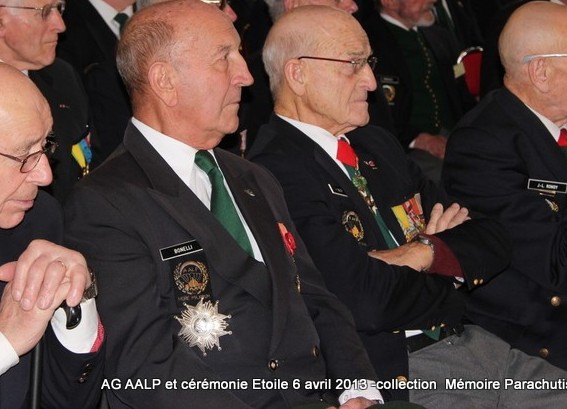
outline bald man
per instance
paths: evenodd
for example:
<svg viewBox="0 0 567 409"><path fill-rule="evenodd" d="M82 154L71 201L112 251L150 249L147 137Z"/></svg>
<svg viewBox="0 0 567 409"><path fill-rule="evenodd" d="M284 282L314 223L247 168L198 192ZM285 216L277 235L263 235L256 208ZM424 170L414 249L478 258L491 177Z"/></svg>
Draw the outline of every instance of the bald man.
<svg viewBox="0 0 567 409"><path fill-rule="evenodd" d="M84 258L76 252L55 244L61 242L63 224L61 211L56 200L38 189L53 181L48 159L56 146L48 139L53 123L48 103L31 81L19 71L5 63L0 64L0 191L0 408L20 408L28 405L31 397L43 407L64 408L92 408L97 404L102 378L102 352L96 353L101 345L97 326L98 320L94 299L81 302L83 317L80 324L72 330L67 329L65 315L59 307L65 299L70 307L79 304L86 288L92 284ZM43 370L34 368L43 379L43 388L29 390L32 359L30 351L40 340L46 330L44 350Z"/></svg>
<svg viewBox="0 0 567 409"><path fill-rule="evenodd" d="M247 56L247 63L255 82L243 91L242 104L239 113L240 120L238 134L229 136L220 146L244 155L249 151L257 135L260 126L268 121L273 109L273 97L270 91L268 77L265 70L260 50L252 55ZM271 17L275 22L285 13L296 8L309 5L335 7L351 14L359 10L355 0L273 0L268 2ZM369 98L372 102L372 107L370 113L372 123L393 131L395 126L385 98L381 89L369 93Z"/></svg>
<svg viewBox="0 0 567 409"><path fill-rule="evenodd" d="M429 408L510 408L557 407L567 393L548 389L519 391L503 387L504 380L556 380L567 376L565 372L541 360L514 349L496 336L461 319L466 306L466 294L478 291L508 265L510 246L500 224L475 215L470 218L466 210L451 202L445 193L424 176L417 166L406 159L404 152L396 138L382 129L368 125L366 93L377 86L372 71L371 47L365 32L353 17L335 8L306 6L287 13L273 27L264 45L264 58L275 100L275 113L261 130L250 154L251 160L267 167L281 183L289 210L302 239L330 289L351 309L360 335L378 374L395 396L408 394L410 400ZM459 379L472 381L484 379L502 382L502 388L492 384L484 389L455 386ZM397 382L407 380L435 381L435 388L400 387ZM439 329L438 335L424 330Z"/></svg>
<svg viewBox="0 0 567 409"><path fill-rule="evenodd" d="M325 287L296 232L278 184L267 170L215 147L226 134L237 129L241 88L253 82L239 50L240 39L229 18L216 7L194 0L178 0L152 5L136 13L125 28L117 52L118 68L131 96L134 116L125 133L124 142L102 166L74 191L65 206L68 242L83 252L98 274L100 295L98 303L109 338L105 374L126 384L129 380L153 379L163 382L150 391L107 385L110 408L176 408L285 409L309 404L324 408L363 409L382 399L379 392L369 381L376 377L347 310ZM361 379L365 381L345 384L336 379Z"/></svg>
<svg viewBox="0 0 567 409"><path fill-rule="evenodd" d="M567 122L567 7L549 2L530 2L517 9L506 24L499 41L501 58L505 68L504 87L487 95L480 105L463 119L450 137L443 176L446 188L474 208L500 220L511 233L515 247L511 266L496 279L472 294L468 315L470 320L499 335L512 345L532 355L539 356L562 368L567 369L567 218L567 165L561 133Z"/></svg>

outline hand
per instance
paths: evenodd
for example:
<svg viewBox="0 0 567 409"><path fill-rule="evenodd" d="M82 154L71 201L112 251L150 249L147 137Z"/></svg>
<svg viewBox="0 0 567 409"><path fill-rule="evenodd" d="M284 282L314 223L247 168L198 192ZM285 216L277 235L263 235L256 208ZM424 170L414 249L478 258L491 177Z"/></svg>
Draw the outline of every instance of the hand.
<svg viewBox="0 0 567 409"><path fill-rule="evenodd" d="M436 157L440 159L444 159L447 141L447 138L441 135L435 135L424 132L422 132L414 139L413 144L413 148L419 149L423 150Z"/></svg>
<svg viewBox="0 0 567 409"><path fill-rule="evenodd" d="M428 269L433 262L434 255L429 246L418 242L410 242L393 249L385 250L373 250L368 252L368 255L384 262L390 265L404 266L408 266L418 271L423 271Z"/></svg>
<svg viewBox="0 0 567 409"><path fill-rule="evenodd" d="M23 310L28 311L35 307L44 310L57 308L65 298L67 305L73 307L80 303L84 291L91 283L90 277L84 257L79 253L44 240L33 240L17 261L0 266L0 280L11 282L12 300L19 302ZM55 295L64 284L68 290L62 300L55 300Z"/></svg>
<svg viewBox="0 0 567 409"><path fill-rule="evenodd" d="M0 303L0 331L8 340L18 355L21 356L31 350L39 341L43 335L47 326L53 315L54 310L62 303L69 290L70 282L60 285L54 297L53 307L48 309L40 309L36 306L28 310L21 309L21 303L13 298L12 294L13 292L12 283L8 283L4 290Z"/></svg>
<svg viewBox="0 0 567 409"><path fill-rule="evenodd" d="M442 204L436 203L433 207L431 212L430 219L425 229L424 233L430 235L435 234L462 224L465 220L470 220L468 209L463 207L456 203L454 203L444 211Z"/></svg>

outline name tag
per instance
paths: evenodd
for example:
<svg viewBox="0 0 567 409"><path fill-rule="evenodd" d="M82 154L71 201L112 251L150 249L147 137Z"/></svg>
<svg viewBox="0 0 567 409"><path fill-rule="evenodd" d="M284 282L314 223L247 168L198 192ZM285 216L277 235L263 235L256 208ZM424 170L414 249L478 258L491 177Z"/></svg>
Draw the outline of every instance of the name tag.
<svg viewBox="0 0 567 409"><path fill-rule="evenodd" d="M348 196L342 188L338 186L331 186L329 183L328 186L332 194L344 197L348 197Z"/></svg>
<svg viewBox="0 0 567 409"><path fill-rule="evenodd" d="M567 193L567 183L563 183L555 181L551 181L535 179L529 179L527 188L530 190L535 190L546 193L552 193L554 194L559 193L563 194Z"/></svg>
<svg viewBox="0 0 567 409"><path fill-rule="evenodd" d="M203 251L202 246L195 240L190 241L178 244L168 247L160 249L160 254L162 261L166 261L174 258L194 253L198 251Z"/></svg>

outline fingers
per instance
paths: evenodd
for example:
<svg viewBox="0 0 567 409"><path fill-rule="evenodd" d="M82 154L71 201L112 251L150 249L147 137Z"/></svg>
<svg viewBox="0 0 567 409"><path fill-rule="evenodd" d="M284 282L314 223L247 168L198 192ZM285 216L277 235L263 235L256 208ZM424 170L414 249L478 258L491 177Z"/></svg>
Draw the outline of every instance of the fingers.
<svg viewBox="0 0 567 409"><path fill-rule="evenodd" d="M15 301L20 301L23 310L29 310L35 305L41 309L49 309L54 302L54 298L59 289L63 284L67 284L65 298L70 306L75 306L80 302L85 288L90 284L90 278L85 260L81 254L44 240L36 240L31 243L18 260L12 283L12 295Z"/></svg>
<svg viewBox="0 0 567 409"><path fill-rule="evenodd" d="M425 229L425 234L433 234L437 233L437 225L439 221L439 220L443 214L444 209L442 204L438 203L436 203L433 207L430 214L430 219Z"/></svg>
<svg viewBox="0 0 567 409"><path fill-rule="evenodd" d="M10 262L0 266L0 281L4 281L7 282L12 281L15 273L16 267L16 262Z"/></svg>
<svg viewBox="0 0 567 409"><path fill-rule="evenodd" d="M55 293L66 278L65 274L67 270L66 265L60 260L55 260L51 261L44 257L40 257L32 263L27 272L25 287L21 299L21 305L24 310L30 310L37 302L37 307L41 309L47 309L52 305Z"/></svg>
<svg viewBox="0 0 567 409"><path fill-rule="evenodd" d="M439 233L447 229L449 229L461 224L466 220L470 219L468 209L461 206L455 202L444 211L442 206L438 202L432 209L430 220L426 227L425 232L427 234L432 234Z"/></svg>

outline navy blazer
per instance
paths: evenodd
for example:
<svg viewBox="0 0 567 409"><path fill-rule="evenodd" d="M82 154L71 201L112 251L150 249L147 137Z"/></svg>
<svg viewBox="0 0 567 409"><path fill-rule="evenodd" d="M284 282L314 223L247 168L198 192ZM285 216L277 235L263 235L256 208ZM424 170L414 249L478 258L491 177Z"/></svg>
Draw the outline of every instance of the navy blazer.
<svg viewBox="0 0 567 409"><path fill-rule="evenodd" d="M96 135L91 125L90 116L87 98L81 81L76 71L66 62L57 58L54 63L38 71L30 71L29 76L42 93L49 103L53 120L53 130L58 146L51 161L54 179L52 184L44 189L52 193L60 202L64 199L73 185L82 177L82 170L71 154L72 146L91 133L91 148L93 152L93 165L97 162L96 155L98 142Z"/></svg>
<svg viewBox="0 0 567 409"><path fill-rule="evenodd" d="M71 64L82 77L88 72L92 65L108 60L114 60L118 42L118 38L108 26L102 17L90 2L89 0L73 0L66 3L66 8L63 17L66 27L66 31L60 34L56 52L58 56Z"/></svg>
<svg viewBox="0 0 567 409"><path fill-rule="evenodd" d="M351 309L359 332L379 376L383 379L391 380L401 375L408 377L406 342L402 329L424 329L444 323L450 326L459 323L464 312L466 297L454 288L452 280L438 275L421 273L410 268L390 265L366 255L370 249L383 250L388 248L371 212L354 187L351 181L323 149L295 127L274 115L266 126L262 127L255 145L250 153L250 159L267 167L276 177L282 185L291 215L316 265L321 271L329 288ZM445 193L424 177L417 167L406 158L403 150L393 135L377 127L368 126L352 132L347 135L358 156L362 174L366 179L381 214L398 243L405 244L406 238L392 208L420 195L425 218L428 219L431 208L437 201L447 205L451 203ZM469 289L473 290L481 281L486 282L507 265L508 249L506 238L499 225L486 219L479 218L437 235L454 253L465 275ZM358 235L354 235L345 228L345 215L357 221ZM394 398L407 398L406 391L398 391Z"/></svg>
<svg viewBox="0 0 567 409"><path fill-rule="evenodd" d="M567 307L564 301L567 296L567 248L564 243L567 238L567 160L549 132L532 111L507 89L502 88L487 95L477 108L464 117L449 139L443 176L446 188L473 208L500 220L511 234L514 247L512 262L509 268L491 283L475 292L470 301L468 315L472 320L528 354L546 357L554 365L567 369ZM540 188L535 180L554 186Z"/></svg>
<svg viewBox="0 0 567 409"><path fill-rule="evenodd" d="M121 380L147 378L176 381L279 379L290 381L289 388L254 388L167 390L162 386L149 392L123 389L109 391L108 398L111 407L161 408L186 408L189 401L193 407L268 408L284 408L324 400L335 405L342 386L334 382L330 388L304 389L305 381L344 378L376 378L365 351L356 334L350 314L324 286L320 273L315 269L289 217L280 187L271 175L260 167L221 149L215 149L216 158L237 204L259 245L265 263L257 262L245 252L190 189L185 185L134 126L129 124L123 143L106 162L79 184L65 205L68 241L83 253L98 273L99 289L98 307L108 333L107 377ZM231 334L219 338L221 350L213 348L204 354L197 346L190 346L178 337L180 325L176 318L184 309L174 277L186 263L201 262L200 272L210 280L210 288L198 293L218 303L219 313L229 315L228 323ZM280 229L284 228L296 237L297 248L294 253L285 244ZM194 251L169 254L172 248L190 248ZM299 390L291 386L292 379L297 379Z"/></svg>
<svg viewBox="0 0 567 409"><path fill-rule="evenodd" d="M102 380L104 347L96 353L74 354L64 348L57 339L49 325L43 340L43 351L42 394L41 407L63 409L94 408L98 402ZM27 212L22 223L12 229L0 229L0 265L17 259L33 239L43 239L61 244L63 233L63 222L60 206L54 199L44 192L40 191L32 209ZM19 363L0 376L0 408L20 408L28 406L31 365L31 352L22 356ZM0 282L0 293L4 291L5 283Z"/></svg>

